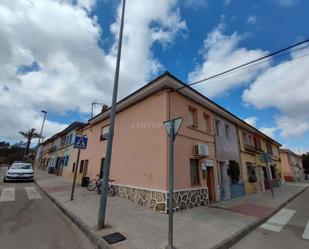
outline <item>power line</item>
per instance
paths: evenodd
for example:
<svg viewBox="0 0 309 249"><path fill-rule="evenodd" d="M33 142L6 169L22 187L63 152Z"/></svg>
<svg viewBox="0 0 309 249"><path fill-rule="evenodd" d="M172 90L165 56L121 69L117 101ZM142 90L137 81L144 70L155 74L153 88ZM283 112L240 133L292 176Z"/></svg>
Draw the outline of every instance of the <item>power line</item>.
<svg viewBox="0 0 309 249"><path fill-rule="evenodd" d="M263 60L267 58L272 57L276 55L289 50L295 47L297 47L308 42L309 42L309 39L307 39L302 41L284 48L268 54L259 58L253 60L240 65L230 69L224 71L203 79L190 83L184 86L178 88L176 91L178 91L188 86L192 86L203 82L220 76L231 72L244 67Z"/></svg>
<svg viewBox="0 0 309 249"><path fill-rule="evenodd" d="M253 73L259 70L262 70L262 68L256 68L258 69L249 70L237 75L229 77L222 77L224 78L210 80L209 83L213 84L214 83L226 82L226 81L239 78L245 75ZM305 54L295 57L293 57L293 61L304 57L309 56L309 53L305 53ZM250 67L255 66L262 63L257 63L259 64L251 65L252 66ZM229 75L235 72L231 72L226 75ZM274 65L278 65L280 63L278 63Z"/></svg>
<svg viewBox="0 0 309 249"><path fill-rule="evenodd" d="M187 85L191 86L197 84L210 79L223 75L236 70L238 69L254 63L265 59L281 53L285 51L289 50L293 48L301 45L308 42L309 40L309 39L307 39L305 40L295 44L279 50L271 53L262 57L256 59L240 65L222 72L206 78L200 80L189 84Z"/></svg>
<svg viewBox="0 0 309 249"><path fill-rule="evenodd" d="M264 60L257 62L257 63L245 66L241 68L239 68L225 74L226 75L234 74L234 73L239 71L242 70L248 69L250 68L254 68L261 64L263 64L269 62L269 60ZM302 47L298 47L300 48L293 49L292 51L286 51L281 54L274 55L273 57L278 58L278 57L282 57L288 55L290 55L291 52L295 52L300 50L304 50L306 48ZM298 57L294 57L293 60L297 58L303 57L301 56ZM261 68L256 69L258 70Z"/></svg>

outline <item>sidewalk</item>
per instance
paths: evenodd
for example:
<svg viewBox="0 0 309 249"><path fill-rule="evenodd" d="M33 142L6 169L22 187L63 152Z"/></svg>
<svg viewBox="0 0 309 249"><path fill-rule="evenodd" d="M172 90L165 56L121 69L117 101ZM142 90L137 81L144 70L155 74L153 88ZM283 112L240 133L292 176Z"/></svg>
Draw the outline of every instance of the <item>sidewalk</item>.
<svg viewBox="0 0 309 249"><path fill-rule="evenodd" d="M301 189L309 186L309 183L287 183L278 188L274 188L274 199L273 199L270 191L248 195L241 198L231 199L233 200L224 201L211 205L212 207L221 208L231 211L240 213L258 218L262 218L290 199L292 197L298 193Z"/></svg>
<svg viewBox="0 0 309 249"><path fill-rule="evenodd" d="M50 175L43 171L37 170L36 175L36 183L42 190L50 196L59 207L77 223L79 227L95 241L100 244L102 248L154 249L163 248L167 245L167 216L158 212L145 208L127 200L117 197L112 197L108 199L106 219L111 228L100 231L96 231L99 201L99 196L95 192L89 192L86 188L76 187L75 201L70 201L71 182L66 180L61 177ZM268 217L279 207L298 194L306 188L309 184L289 184L275 189L275 200L272 199L270 192L260 193L233 200L220 203L210 207L201 207L174 213L174 245L178 248L202 249L211 248L224 248L232 242L251 230ZM100 236L120 231L127 239L123 241L110 246L103 240L97 241Z"/></svg>

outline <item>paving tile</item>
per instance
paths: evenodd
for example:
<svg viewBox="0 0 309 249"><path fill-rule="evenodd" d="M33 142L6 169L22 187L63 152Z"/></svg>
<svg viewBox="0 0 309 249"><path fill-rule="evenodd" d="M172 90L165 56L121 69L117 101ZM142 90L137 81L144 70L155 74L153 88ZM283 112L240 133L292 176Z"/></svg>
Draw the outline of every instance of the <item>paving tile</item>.
<svg viewBox="0 0 309 249"><path fill-rule="evenodd" d="M247 202L248 203L244 203L232 206L233 207L228 208L228 210L239 213L258 218L262 218L266 216L271 213L274 209L270 207L266 206L259 205Z"/></svg>

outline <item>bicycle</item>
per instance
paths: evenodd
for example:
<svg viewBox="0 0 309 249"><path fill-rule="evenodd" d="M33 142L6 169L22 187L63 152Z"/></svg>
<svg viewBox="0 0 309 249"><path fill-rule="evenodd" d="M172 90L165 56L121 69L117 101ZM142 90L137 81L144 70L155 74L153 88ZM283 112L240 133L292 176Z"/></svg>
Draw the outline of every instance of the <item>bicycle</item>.
<svg viewBox="0 0 309 249"><path fill-rule="evenodd" d="M98 174L97 177L89 182L87 187L88 191L94 191L96 188L98 194L101 194L102 188L102 182L103 184L102 178L101 180ZM109 180L108 189L108 196L114 196L116 191L114 186L109 183L114 182L114 180Z"/></svg>

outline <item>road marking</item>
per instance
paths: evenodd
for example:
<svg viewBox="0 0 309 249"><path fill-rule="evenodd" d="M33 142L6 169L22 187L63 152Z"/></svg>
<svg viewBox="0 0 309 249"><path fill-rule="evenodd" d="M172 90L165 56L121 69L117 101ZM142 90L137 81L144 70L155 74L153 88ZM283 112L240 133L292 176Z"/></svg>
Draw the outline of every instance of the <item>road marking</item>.
<svg viewBox="0 0 309 249"><path fill-rule="evenodd" d="M15 188L11 187L9 188L3 188L2 194L1 194L0 198L0 202L4 202L13 201L15 200Z"/></svg>
<svg viewBox="0 0 309 249"><path fill-rule="evenodd" d="M32 200L30 199L41 199L41 195L39 193L36 189L35 187L25 187L25 188L28 198L28 199Z"/></svg>
<svg viewBox="0 0 309 249"><path fill-rule="evenodd" d="M267 220L267 222L260 226L260 227L264 229L269 230L276 232L280 232L282 229L288 222L295 213L297 211L289 209L284 209L284 208L274 215L274 216Z"/></svg>
<svg viewBox="0 0 309 249"><path fill-rule="evenodd" d="M302 238L307 239L309 240L309 219L305 228L304 233L303 232Z"/></svg>

